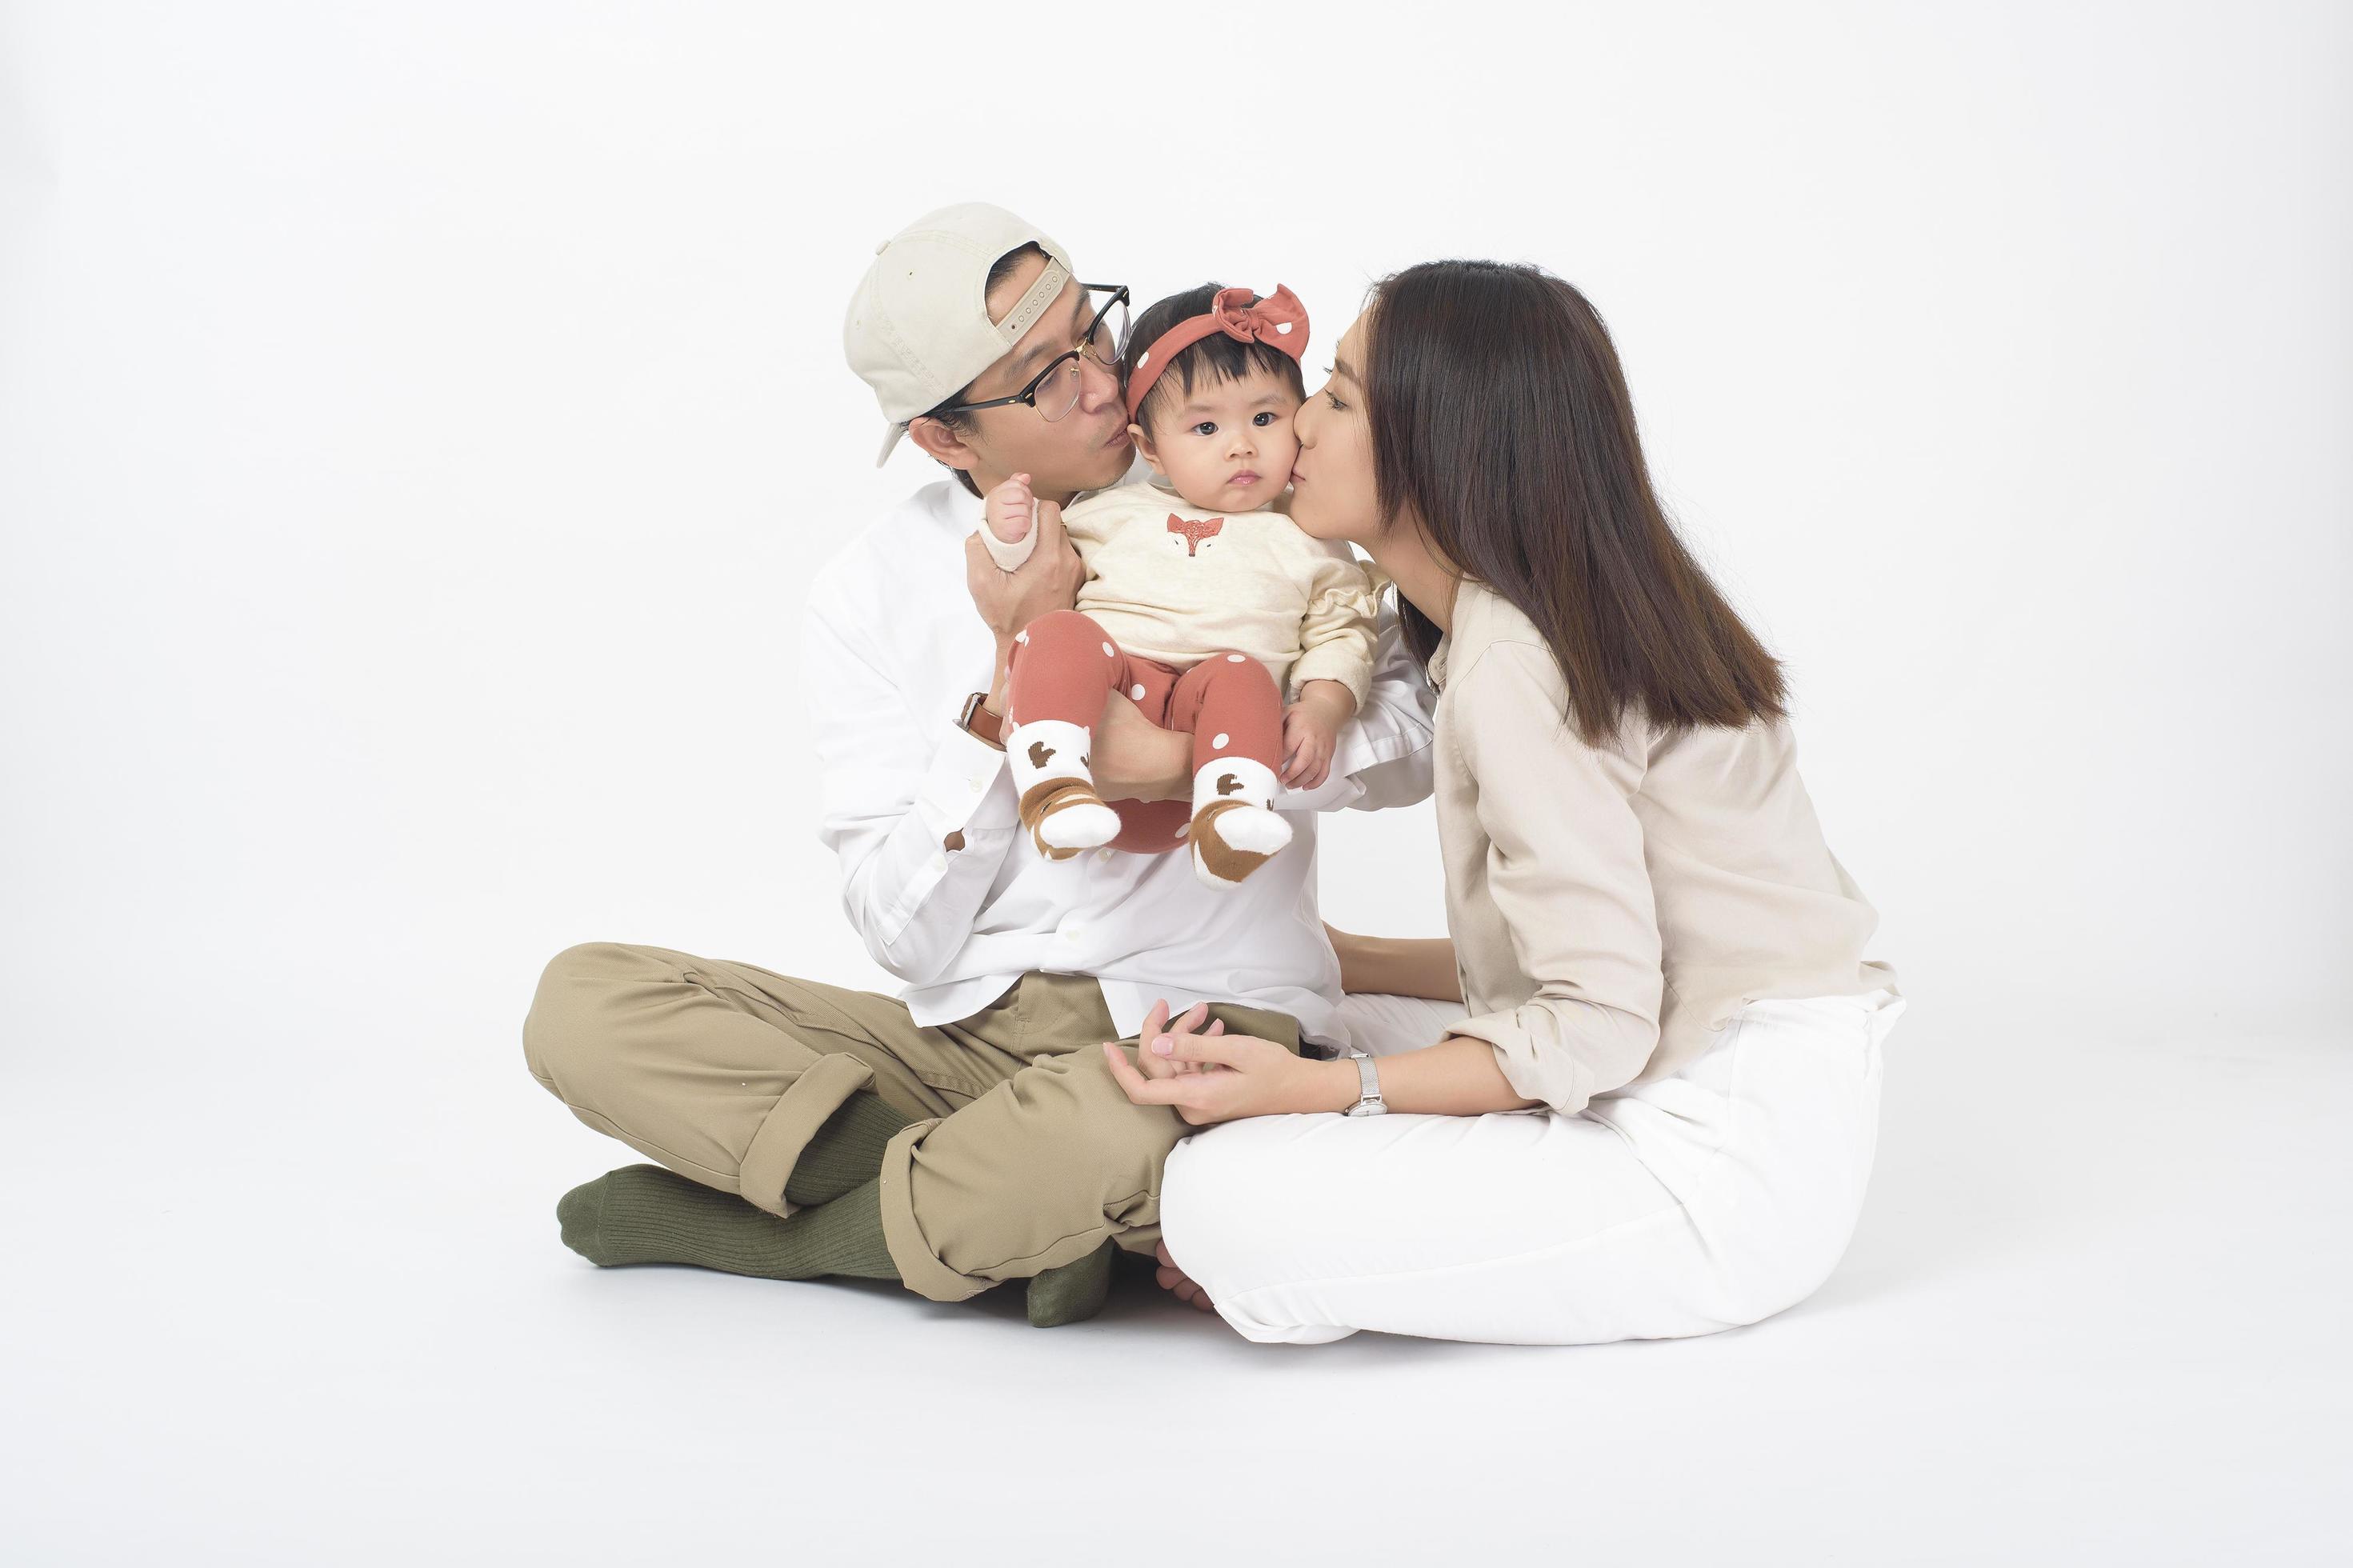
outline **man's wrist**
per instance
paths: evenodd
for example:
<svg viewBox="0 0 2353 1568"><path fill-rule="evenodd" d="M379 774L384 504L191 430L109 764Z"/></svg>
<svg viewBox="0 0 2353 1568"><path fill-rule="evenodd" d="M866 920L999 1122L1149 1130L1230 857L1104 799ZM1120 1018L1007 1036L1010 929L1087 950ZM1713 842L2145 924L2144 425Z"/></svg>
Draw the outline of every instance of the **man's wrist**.
<svg viewBox="0 0 2353 1568"><path fill-rule="evenodd" d="M1004 750L1002 715L995 711L988 694L975 692L969 696L957 720L958 727L975 738L1000 751Z"/></svg>

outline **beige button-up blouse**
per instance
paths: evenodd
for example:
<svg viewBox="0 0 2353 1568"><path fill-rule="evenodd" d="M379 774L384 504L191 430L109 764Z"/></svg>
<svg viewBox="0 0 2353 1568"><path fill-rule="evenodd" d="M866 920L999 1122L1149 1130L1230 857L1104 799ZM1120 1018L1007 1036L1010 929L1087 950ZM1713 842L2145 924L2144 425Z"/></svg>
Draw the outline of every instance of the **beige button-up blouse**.
<svg viewBox="0 0 2353 1568"><path fill-rule="evenodd" d="M1469 1016L1451 1032L1490 1041L1506 1078L1522 1095L1574 1113L1597 1094L1672 1073L1706 1049L1714 1033L1749 1000L1869 994L1895 985L1892 969L1862 958L1877 916L1828 848L1797 768L1787 722L1669 732L1631 713L1606 745L1587 745L1568 718L1566 681L1540 632L1524 614L1481 582L1465 580L1429 671L1436 687L1435 792L1449 920Z"/></svg>

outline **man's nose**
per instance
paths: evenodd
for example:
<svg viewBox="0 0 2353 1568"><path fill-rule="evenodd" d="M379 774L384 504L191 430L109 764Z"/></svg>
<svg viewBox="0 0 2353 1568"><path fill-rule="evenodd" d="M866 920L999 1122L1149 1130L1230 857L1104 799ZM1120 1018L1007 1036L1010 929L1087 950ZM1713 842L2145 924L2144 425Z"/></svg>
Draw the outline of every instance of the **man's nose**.
<svg viewBox="0 0 2353 1568"><path fill-rule="evenodd" d="M1082 379L1081 403L1090 414L1119 401L1120 390L1118 378L1114 371L1082 354L1078 360Z"/></svg>

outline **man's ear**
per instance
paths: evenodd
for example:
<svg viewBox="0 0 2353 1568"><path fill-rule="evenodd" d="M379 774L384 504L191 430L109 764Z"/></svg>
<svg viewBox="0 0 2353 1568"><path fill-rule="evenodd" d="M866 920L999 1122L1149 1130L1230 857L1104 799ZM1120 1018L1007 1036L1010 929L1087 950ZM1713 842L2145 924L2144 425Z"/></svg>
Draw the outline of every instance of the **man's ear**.
<svg viewBox="0 0 2353 1568"><path fill-rule="evenodd" d="M953 468L968 470L976 466L981 455L944 421L927 416L919 416L908 424L908 438L929 456Z"/></svg>

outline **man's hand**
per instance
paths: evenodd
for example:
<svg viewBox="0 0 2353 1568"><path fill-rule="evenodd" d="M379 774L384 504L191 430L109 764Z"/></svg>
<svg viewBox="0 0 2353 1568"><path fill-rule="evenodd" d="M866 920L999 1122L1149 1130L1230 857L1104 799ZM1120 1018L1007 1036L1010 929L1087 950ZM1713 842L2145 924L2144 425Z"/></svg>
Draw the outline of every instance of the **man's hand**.
<svg viewBox="0 0 2353 1568"><path fill-rule="evenodd" d="M1341 726L1355 713L1356 704L1352 691L1341 682L1313 679L1303 685L1299 700L1285 708L1282 722L1283 767L1281 777L1285 787L1314 790L1324 782Z"/></svg>
<svg viewBox="0 0 2353 1568"><path fill-rule="evenodd" d="M1153 724L1124 692L1110 692L1096 726L1090 753L1090 768L1099 795L1107 800L1190 799L1192 736Z"/></svg>
<svg viewBox="0 0 2353 1568"><path fill-rule="evenodd" d="M1044 614L1073 608L1077 592L1085 581L1085 568L1063 529L1060 506L1041 500L1037 505L1037 546L1028 561L1014 572L1000 571L988 552L978 530L966 537L967 586L978 612L997 640L1001 668L1004 650L1022 628Z"/></svg>

